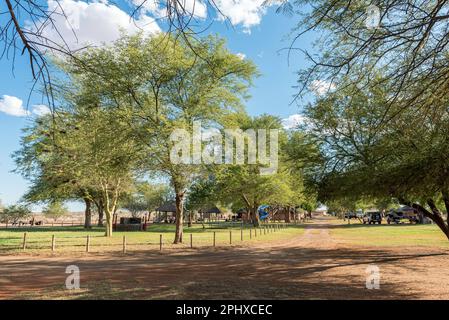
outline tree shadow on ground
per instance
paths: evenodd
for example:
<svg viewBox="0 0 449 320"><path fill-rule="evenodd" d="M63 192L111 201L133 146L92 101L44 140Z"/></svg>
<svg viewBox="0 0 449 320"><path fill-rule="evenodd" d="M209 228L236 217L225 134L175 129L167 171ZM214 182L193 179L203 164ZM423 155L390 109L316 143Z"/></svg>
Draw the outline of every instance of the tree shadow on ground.
<svg viewBox="0 0 449 320"><path fill-rule="evenodd" d="M94 255L73 259L65 257L16 257L7 259L0 264L0 296L24 298L23 293L40 291L38 295L33 297L81 299L87 298L106 299L111 298L126 299L131 297L137 299L416 299L421 297L419 292L404 289L405 279L382 281L380 290L370 290L366 288L367 266L374 264L382 269L399 270L408 267L424 274L430 274L432 270L426 270L418 262L436 259L449 259L445 252L436 252L432 253L409 251L398 252L379 249L340 248L333 249L289 247L268 249L242 248L187 250L171 253L160 253L145 251L133 252L125 255L121 254ZM64 269L69 265L77 265L81 272L81 285L84 291L67 294L67 289L54 290L55 286L62 287L67 276ZM103 290L106 284L111 290ZM17 292L23 292L18 297Z"/></svg>

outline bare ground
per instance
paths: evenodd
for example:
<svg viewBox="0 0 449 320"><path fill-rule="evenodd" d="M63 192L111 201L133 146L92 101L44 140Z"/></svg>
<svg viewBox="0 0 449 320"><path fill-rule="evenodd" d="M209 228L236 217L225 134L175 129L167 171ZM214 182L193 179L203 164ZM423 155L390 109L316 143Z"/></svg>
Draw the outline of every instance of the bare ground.
<svg viewBox="0 0 449 320"><path fill-rule="evenodd" d="M305 235L272 243L259 243L249 246L217 249L185 250L171 253L133 252L129 254L79 255L75 257L57 256L0 256L0 299L66 298L171 299L447 299L449 295L449 277L447 270L449 259L449 251L445 249L435 249L423 247L371 247L349 246L336 242L329 234L330 225L324 218L308 225ZM68 265L77 265L81 271L81 289L73 291L64 290L66 275L65 270ZM380 290L366 290L366 268L373 264L380 268Z"/></svg>

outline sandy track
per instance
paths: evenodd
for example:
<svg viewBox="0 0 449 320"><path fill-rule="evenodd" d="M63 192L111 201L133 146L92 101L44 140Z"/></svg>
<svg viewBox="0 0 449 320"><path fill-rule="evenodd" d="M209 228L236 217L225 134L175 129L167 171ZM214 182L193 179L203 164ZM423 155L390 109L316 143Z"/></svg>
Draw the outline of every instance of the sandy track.
<svg viewBox="0 0 449 320"><path fill-rule="evenodd" d="M127 255L117 254L93 255L72 258L60 256L0 256L0 299L48 296L55 290L62 290L66 279L65 268L73 264L80 267L82 294L72 293L67 297L159 299L357 299L446 299L449 295L449 277L446 271L449 260L448 251L420 247L406 248L353 247L336 243L329 233L329 225L326 220L318 220L308 226L304 235L272 243L258 243L251 246L211 250L190 250L162 254L151 252L133 252ZM380 268L381 282L380 290L366 290L366 268L373 264ZM119 296L114 296L109 292L119 292Z"/></svg>

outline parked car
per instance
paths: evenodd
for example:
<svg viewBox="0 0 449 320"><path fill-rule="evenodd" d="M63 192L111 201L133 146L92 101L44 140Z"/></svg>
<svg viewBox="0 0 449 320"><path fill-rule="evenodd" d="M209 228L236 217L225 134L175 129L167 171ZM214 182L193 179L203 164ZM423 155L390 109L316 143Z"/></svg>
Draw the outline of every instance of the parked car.
<svg viewBox="0 0 449 320"><path fill-rule="evenodd" d="M412 212L404 212L392 210L387 214L387 223L389 224L393 223L398 224L405 220L407 220L411 223L415 223L415 224L419 222L419 217L416 213Z"/></svg>
<svg viewBox="0 0 449 320"><path fill-rule="evenodd" d="M364 214L363 219L363 224L374 224L376 223L381 224L382 222L382 214L379 212L368 212Z"/></svg>
<svg viewBox="0 0 449 320"><path fill-rule="evenodd" d="M392 210L391 211L387 213L386 218L387 224L395 223L393 224L399 224L402 218L402 213L394 212L396 211Z"/></svg>

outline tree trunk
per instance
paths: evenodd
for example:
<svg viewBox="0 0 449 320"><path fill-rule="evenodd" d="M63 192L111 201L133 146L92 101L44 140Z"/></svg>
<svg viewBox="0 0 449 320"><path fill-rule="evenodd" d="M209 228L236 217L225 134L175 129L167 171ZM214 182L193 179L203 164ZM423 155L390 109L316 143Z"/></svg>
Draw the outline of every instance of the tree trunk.
<svg viewBox="0 0 449 320"><path fill-rule="evenodd" d="M285 216L285 221L286 223L290 223L291 221L290 211L290 207L289 206L286 208L284 208Z"/></svg>
<svg viewBox="0 0 449 320"><path fill-rule="evenodd" d="M251 214L252 222L252 223L254 227L258 227L260 226L260 222L259 215L257 211L258 207L258 205L255 205L251 211L252 211L252 216Z"/></svg>
<svg viewBox="0 0 449 320"><path fill-rule="evenodd" d="M182 243L183 239L183 204L184 192L177 191L176 194L176 228L175 235L174 244Z"/></svg>
<svg viewBox="0 0 449 320"><path fill-rule="evenodd" d="M446 222L449 226L449 193L446 191L442 191L442 195L446 210Z"/></svg>
<svg viewBox="0 0 449 320"><path fill-rule="evenodd" d="M88 197L84 198L85 204L85 217L84 228L87 229L91 229L92 225L91 226L92 212L91 208L92 202Z"/></svg>
<svg viewBox="0 0 449 320"><path fill-rule="evenodd" d="M259 216L257 211L258 207L258 206L255 202L252 206L245 194L242 194L243 199L247 205L247 208L249 208L248 212L249 218L251 221L254 227L259 227L260 225L260 221Z"/></svg>
<svg viewBox="0 0 449 320"><path fill-rule="evenodd" d="M442 217L433 200L428 198L427 202L432 211L433 212L430 212L425 208L419 204L406 200L403 198L398 197L399 202L405 205L412 207L422 214L426 217L432 220L440 229L446 236L449 241L449 227L444 221Z"/></svg>
<svg viewBox="0 0 449 320"><path fill-rule="evenodd" d="M105 235L106 237L110 237L112 236L113 226L112 212L107 208L105 208L106 222L106 226Z"/></svg>
<svg viewBox="0 0 449 320"><path fill-rule="evenodd" d="M104 218L104 208L103 201L104 200L100 199L97 207L98 211L98 226L101 227L105 224L103 222Z"/></svg>
<svg viewBox="0 0 449 320"><path fill-rule="evenodd" d="M192 227L192 213L193 215L192 211L189 211L188 216L189 217L188 226L189 228Z"/></svg>
<svg viewBox="0 0 449 320"><path fill-rule="evenodd" d="M445 234L449 241L449 228L447 224L445 223L440 211L439 211L434 202L432 199L428 199L427 202L432 211L434 219L433 220L440 228Z"/></svg>

